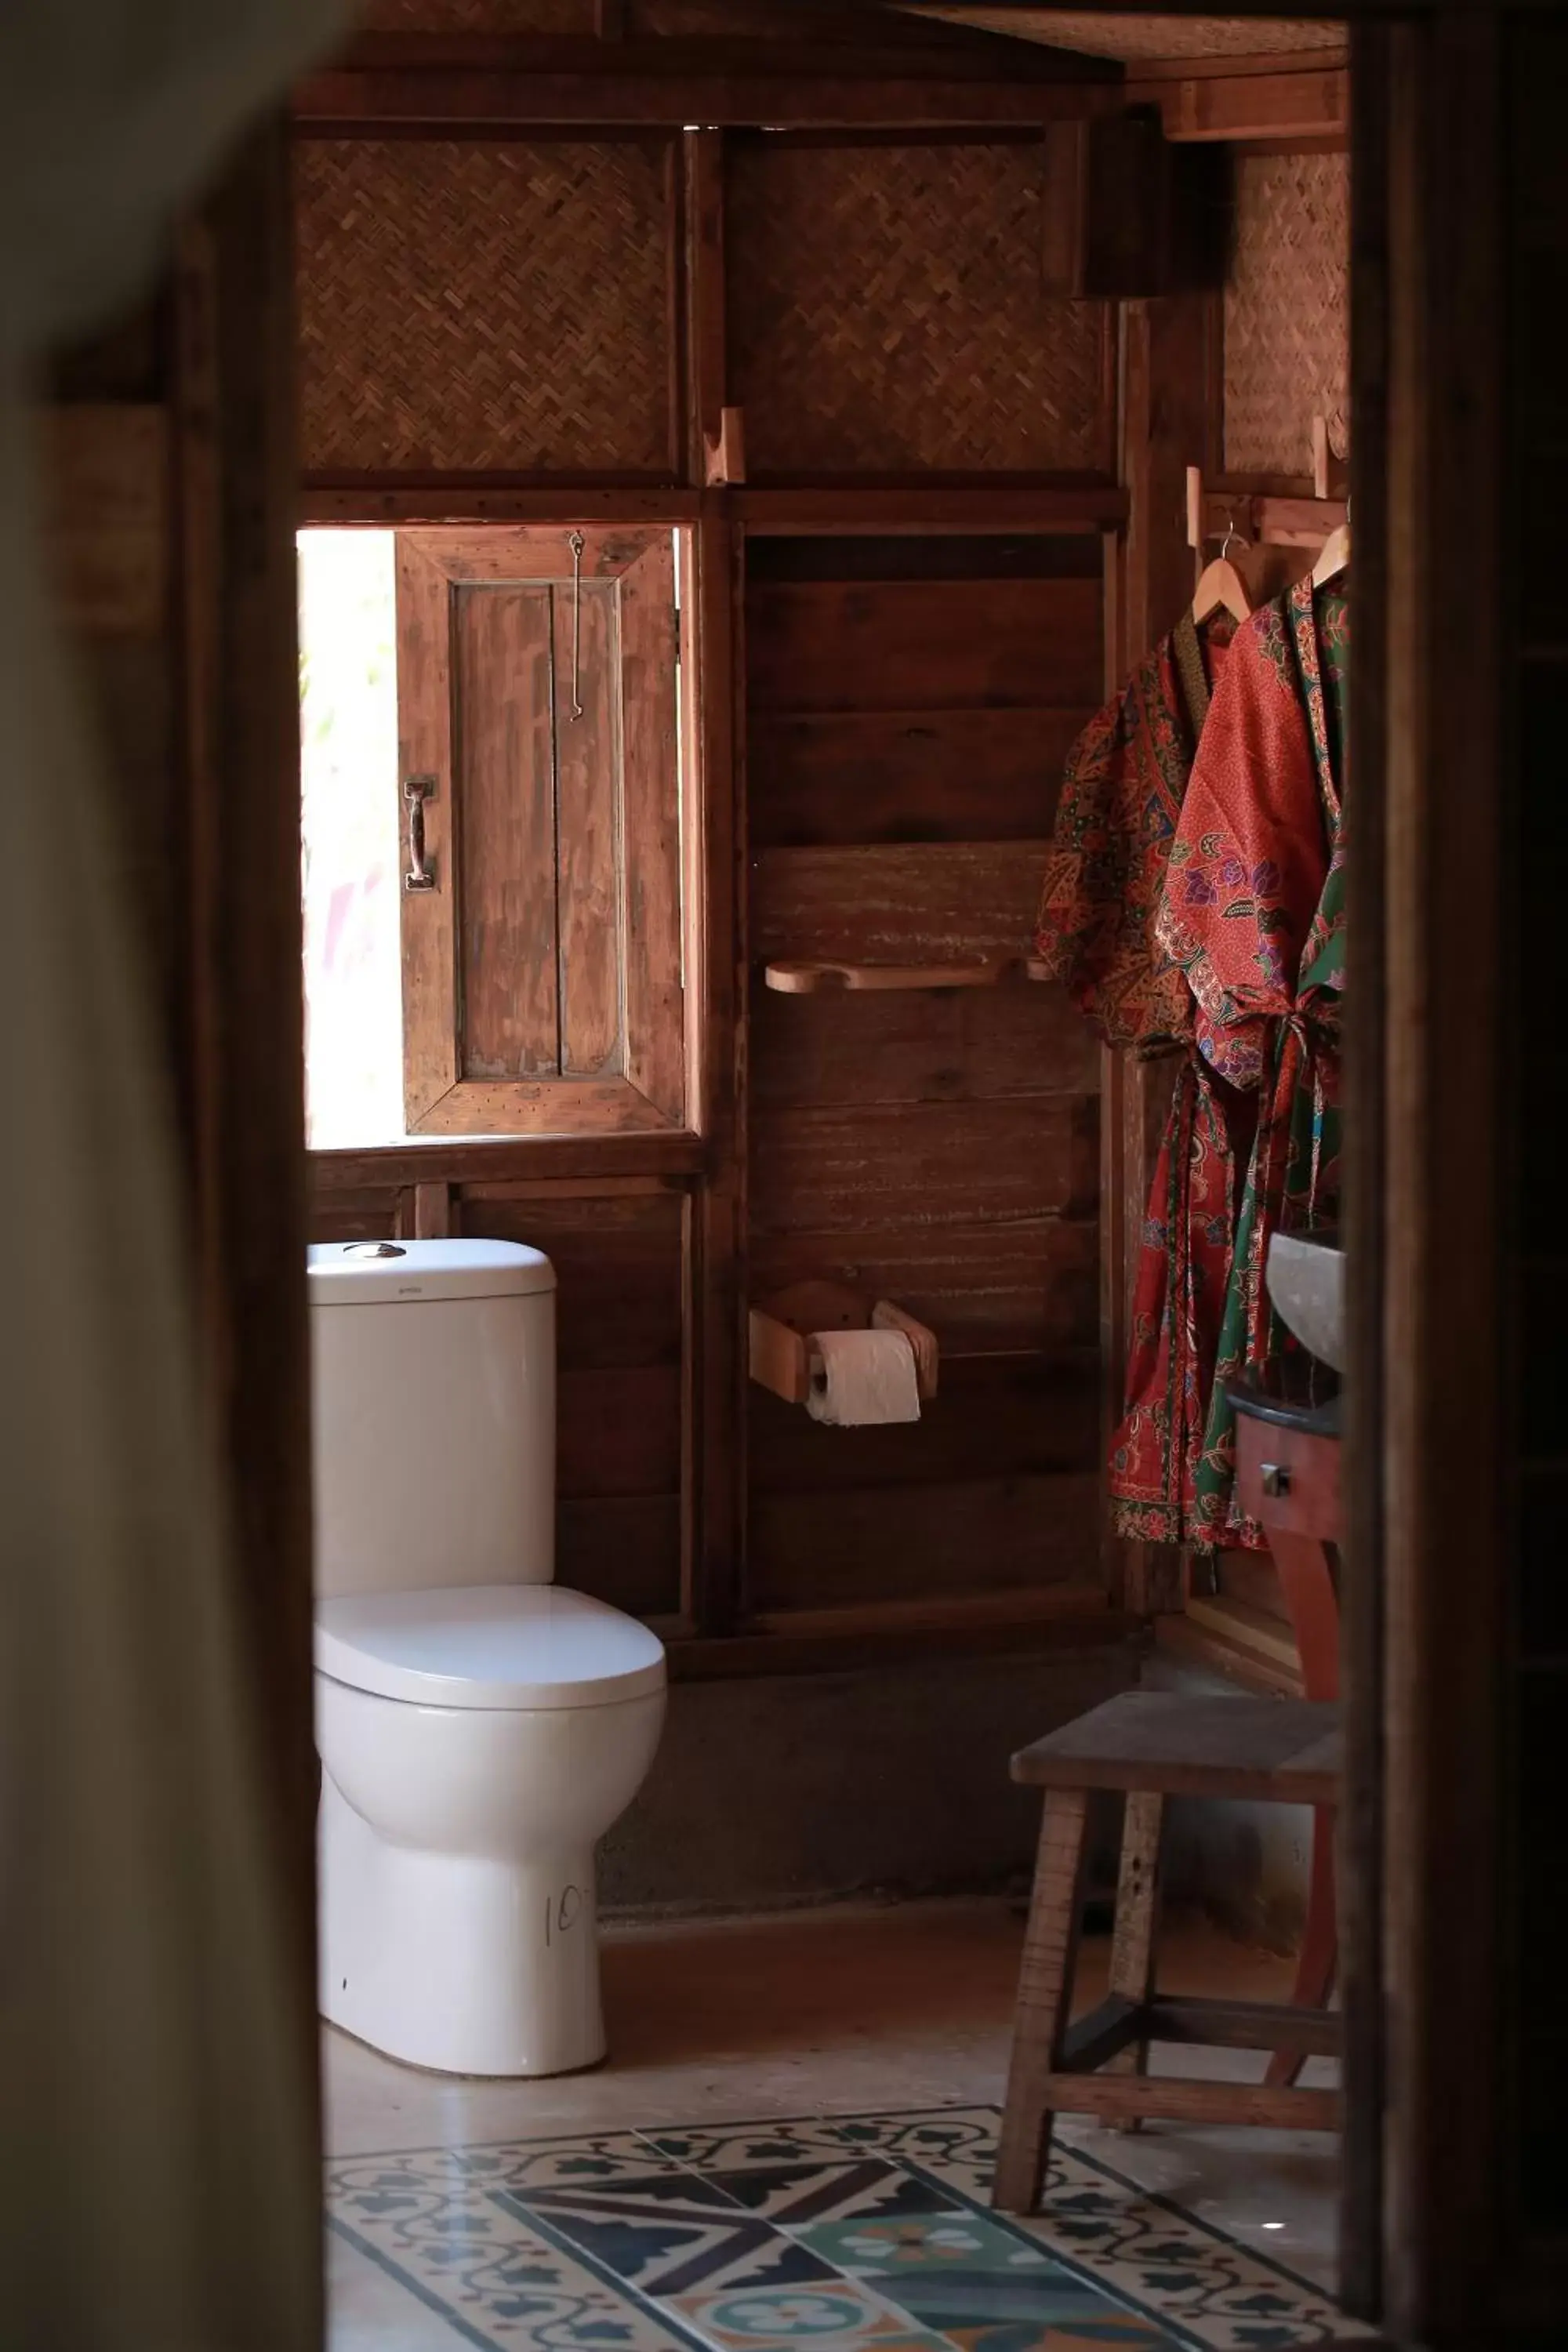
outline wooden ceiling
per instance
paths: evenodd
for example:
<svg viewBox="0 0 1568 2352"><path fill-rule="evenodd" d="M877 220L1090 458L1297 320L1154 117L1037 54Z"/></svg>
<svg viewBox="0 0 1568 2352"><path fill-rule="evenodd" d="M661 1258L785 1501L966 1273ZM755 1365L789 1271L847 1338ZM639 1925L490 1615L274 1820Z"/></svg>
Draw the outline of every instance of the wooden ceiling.
<svg viewBox="0 0 1568 2352"><path fill-rule="evenodd" d="M1013 37L1037 44L1140 65L1164 60L1278 56L1304 57L1320 50L1338 51L1346 41L1343 23L1328 19L1173 16L1157 13L987 5L978 0L908 0L905 12Z"/></svg>

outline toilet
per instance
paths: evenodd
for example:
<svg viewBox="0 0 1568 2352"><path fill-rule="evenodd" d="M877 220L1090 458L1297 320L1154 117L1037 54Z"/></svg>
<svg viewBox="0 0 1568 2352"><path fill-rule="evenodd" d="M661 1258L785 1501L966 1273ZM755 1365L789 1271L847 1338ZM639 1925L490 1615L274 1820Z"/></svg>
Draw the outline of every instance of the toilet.
<svg viewBox="0 0 1568 2352"><path fill-rule="evenodd" d="M481 2075L546 2075L587 2066L605 2055L595 1894L595 1845L637 1794L656 1753L665 1708L665 1651L648 1628L600 1601L554 1585L555 1278L543 1255L513 1243L447 1240L313 1245L308 1255L314 1386L316 1738L323 1772L319 1832L321 2010L329 2021L395 2059L437 2071Z"/></svg>

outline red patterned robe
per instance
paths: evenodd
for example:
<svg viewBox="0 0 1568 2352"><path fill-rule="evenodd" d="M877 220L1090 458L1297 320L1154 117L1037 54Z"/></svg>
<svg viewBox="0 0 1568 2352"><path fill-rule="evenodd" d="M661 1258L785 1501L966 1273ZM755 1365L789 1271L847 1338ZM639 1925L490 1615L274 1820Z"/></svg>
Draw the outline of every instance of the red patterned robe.
<svg viewBox="0 0 1568 2352"><path fill-rule="evenodd" d="M1194 992L1197 1048L1217 1075L1256 1098L1257 1124L1239 1213L1194 1497L1192 1539L1201 1547L1264 1547L1263 1531L1235 1505L1235 1418L1224 1386L1295 1348L1268 1303L1264 1276L1271 1234L1334 1223L1339 1182L1339 1004L1343 975L1342 752L1348 657L1348 608L1342 585L1314 593L1310 577L1254 615L1238 635L1214 699L1168 863L1157 934Z"/></svg>
<svg viewBox="0 0 1568 2352"><path fill-rule="evenodd" d="M1228 1275L1235 1197L1237 1105L1194 1050L1194 1003L1184 976L1155 942L1167 865L1212 690L1232 634L1228 616L1218 615L1202 639L1187 618L1141 663L1122 690L1081 735L1067 766L1042 898L1037 950L1108 1043L1147 1057L1178 1049L1182 1056L1142 1231L1132 1315L1125 1417L1113 1441L1109 1472L1115 1525L1123 1535L1171 1543L1185 1540Z"/></svg>

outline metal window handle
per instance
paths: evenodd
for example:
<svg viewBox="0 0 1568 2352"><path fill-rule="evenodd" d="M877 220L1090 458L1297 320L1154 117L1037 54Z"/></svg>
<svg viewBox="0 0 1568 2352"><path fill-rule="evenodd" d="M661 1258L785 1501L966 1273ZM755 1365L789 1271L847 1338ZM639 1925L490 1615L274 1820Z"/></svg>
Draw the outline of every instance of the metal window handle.
<svg viewBox="0 0 1568 2352"><path fill-rule="evenodd" d="M408 869L403 879L405 892L434 890L437 886L434 859L426 856L425 832L424 803L437 795L437 779L433 775L415 775L405 779L404 794L407 808L407 836Z"/></svg>
<svg viewBox="0 0 1568 2352"><path fill-rule="evenodd" d="M1289 1465L1268 1463L1261 1465L1261 1486L1264 1496L1270 1499L1281 1499L1289 1496L1291 1485L1291 1473Z"/></svg>

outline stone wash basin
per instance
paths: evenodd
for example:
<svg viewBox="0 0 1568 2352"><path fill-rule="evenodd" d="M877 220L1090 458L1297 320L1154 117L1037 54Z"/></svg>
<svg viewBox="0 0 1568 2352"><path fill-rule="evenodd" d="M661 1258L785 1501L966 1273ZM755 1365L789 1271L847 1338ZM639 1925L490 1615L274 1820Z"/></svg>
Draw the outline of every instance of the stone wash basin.
<svg viewBox="0 0 1568 2352"><path fill-rule="evenodd" d="M1314 1356L1338 1371L1343 1371L1344 1297L1344 1254L1335 1233L1325 1231L1309 1234L1275 1234L1270 1242L1266 1272L1268 1289L1275 1307L1293 1335Z"/></svg>

